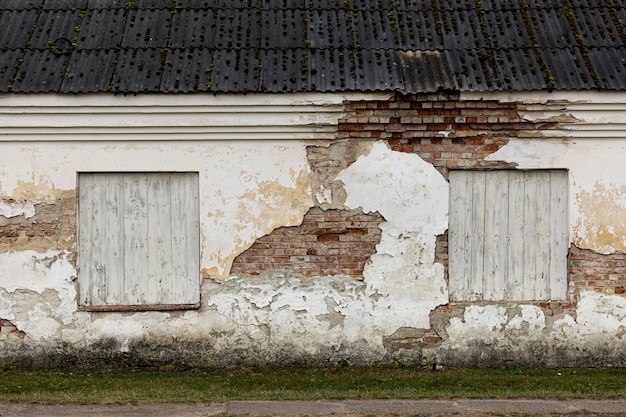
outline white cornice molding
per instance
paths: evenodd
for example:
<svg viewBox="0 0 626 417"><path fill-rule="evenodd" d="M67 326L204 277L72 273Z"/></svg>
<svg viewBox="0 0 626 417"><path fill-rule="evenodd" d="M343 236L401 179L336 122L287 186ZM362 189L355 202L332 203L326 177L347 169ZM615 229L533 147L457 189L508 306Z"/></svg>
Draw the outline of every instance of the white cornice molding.
<svg viewBox="0 0 626 417"><path fill-rule="evenodd" d="M328 140L337 138L338 120L344 115L344 101L387 99L389 94L326 94L308 93L304 94L260 95L153 95L131 96L93 95L76 96L62 95L0 95L0 141L103 141L120 140L124 141L201 140L269 140L298 139Z"/></svg>

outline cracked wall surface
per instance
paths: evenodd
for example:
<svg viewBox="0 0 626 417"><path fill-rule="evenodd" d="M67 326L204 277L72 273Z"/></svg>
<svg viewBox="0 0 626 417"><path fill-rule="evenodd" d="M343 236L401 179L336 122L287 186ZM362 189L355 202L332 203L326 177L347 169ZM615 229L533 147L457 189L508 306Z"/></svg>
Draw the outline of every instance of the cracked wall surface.
<svg viewBox="0 0 626 417"><path fill-rule="evenodd" d="M284 140L170 140L148 141L117 140L85 141L40 140L22 143L2 140L0 170L0 361L24 367L197 366L269 365L274 364L323 365L341 362L361 365L420 362L480 366L515 364L543 366L625 366L624 336L626 332L624 226L626 177L621 172L626 149L621 138L594 139L592 125L602 123L602 133L622 121L618 111L599 119L593 100L582 109L562 110L572 99L551 104L532 97L440 95L396 96L344 103L344 118L336 124L335 140L309 138ZM200 308L180 311L79 312L75 299L81 275L76 266L76 177L82 171L198 171L200 180ZM449 303L447 278L448 170L466 168L544 169L560 168L569 170L570 288L567 301ZM355 268L343 269L352 253L331 254L334 264L318 259L324 267L309 268L328 242L364 243L368 243ZM342 226L311 222L310 218L339 221ZM295 249L278 263L280 249ZM314 240L318 245L290 246ZM257 260L272 266L263 269Z"/></svg>

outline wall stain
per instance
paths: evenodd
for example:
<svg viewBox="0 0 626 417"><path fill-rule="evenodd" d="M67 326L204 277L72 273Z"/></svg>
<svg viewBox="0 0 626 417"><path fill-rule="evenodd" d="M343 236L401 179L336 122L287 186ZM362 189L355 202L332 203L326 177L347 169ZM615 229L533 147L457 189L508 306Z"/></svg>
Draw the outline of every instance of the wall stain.
<svg viewBox="0 0 626 417"><path fill-rule="evenodd" d="M209 268L206 272L218 281L222 281L229 275L232 264L235 258L254 244L255 240L279 227L300 225L305 214L313 205L309 175L307 170L302 170L296 178L294 187L288 187L277 181L262 181L257 185L256 192L252 191L247 192L242 195L235 216L240 223L239 231L253 227L257 232L256 239L237 239L234 250L229 254L225 255L217 254L216 256L219 267Z"/></svg>
<svg viewBox="0 0 626 417"><path fill-rule="evenodd" d="M589 249L602 254L611 254L617 252L626 253L626 186L608 187L601 183L596 182L592 191L582 191L576 194L576 199L580 215L574 227L574 244L581 249Z"/></svg>
<svg viewBox="0 0 626 417"><path fill-rule="evenodd" d="M38 203L34 205L35 212L32 216L23 214L13 217L0 216L0 253L30 250L34 250L38 252L46 252L52 250L56 250L72 252L75 246L76 234L76 211L77 207L75 190L57 191L54 202Z"/></svg>
<svg viewBox="0 0 626 417"><path fill-rule="evenodd" d="M16 200L22 200L34 203L49 202L54 202L61 191L55 188L51 181L46 176L40 176L38 182L26 182L21 180L17 180L16 187L12 194L12 198Z"/></svg>

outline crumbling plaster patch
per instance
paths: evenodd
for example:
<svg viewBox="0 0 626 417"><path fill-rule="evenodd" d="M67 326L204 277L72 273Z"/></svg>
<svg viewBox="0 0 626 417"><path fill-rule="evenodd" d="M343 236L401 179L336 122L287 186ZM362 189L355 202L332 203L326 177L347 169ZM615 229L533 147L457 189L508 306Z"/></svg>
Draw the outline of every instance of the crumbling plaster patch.
<svg viewBox="0 0 626 417"><path fill-rule="evenodd" d="M342 183L337 180L337 175L343 170L353 163L358 157L369 154L375 141L360 139L358 140L340 140L325 147L321 147L318 145L308 147L309 161L313 172L311 184L317 205L324 210L333 209L343 209L346 197L346 193Z"/></svg>
<svg viewBox="0 0 626 417"><path fill-rule="evenodd" d="M382 320L391 319L385 312L395 320L394 332L399 327L429 328L429 314L436 306L448 302L447 284L444 279L444 269L442 265L434 262L436 236L446 231L448 218L448 184L437 170L416 155L390 151L386 144L380 142L375 144L367 157L361 157L353 164L338 175L337 179L343 182L347 195L346 206L353 209L361 207L365 212L378 211L387 221L381 224L382 236L371 262L364 270L364 279L369 292L385 296L379 302L387 305L378 312Z"/></svg>
<svg viewBox="0 0 626 417"><path fill-rule="evenodd" d="M58 332L62 326L71 325L73 320L76 307L75 301L76 293L75 285L72 281L76 276L76 272L72 265L66 260L66 253L60 252L52 252L40 253L33 251L0 254L0 317L11 320L18 329L34 340L46 339L60 336ZM17 281L14 277L21 277Z"/></svg>
<svg viewBox="0 0 626 417"><path fill-rule="evenodd" d="M75 246L76 228L76 194L74 190L64 191L57 190L55 203L51 203L23 204L28 207L27 212L22 212L13 216L0 216L0 229L5 229L4 234L0 240L0 253L27 250L34 250L42 253L52 250L58 250L68 252L67 258L73 263Z"/></svg>
<svg viewBox="0 0 626 417"><path fill-rule="evenodd" d="M27 202L20 202L13 199L4 199L0 201L0 216L7 218L15 217L23 215L26 219L35 216L35 208L34 204Z"/></svg>
<svg viewBox="0 0 626 417"><path fill-rule="evenodd" d="M598 293L594 291L582 291L574 314L562 313L553 317L547 316L541 308L534 305L510 303L495 305L467 305L451 317L445 327L443 343L427 353L442 362L457 365L478 365L491 366L508 362L530 365L553 366L582 366L620 366L624 363L622 339L626 328L626 299L618 295Z"/></svg>

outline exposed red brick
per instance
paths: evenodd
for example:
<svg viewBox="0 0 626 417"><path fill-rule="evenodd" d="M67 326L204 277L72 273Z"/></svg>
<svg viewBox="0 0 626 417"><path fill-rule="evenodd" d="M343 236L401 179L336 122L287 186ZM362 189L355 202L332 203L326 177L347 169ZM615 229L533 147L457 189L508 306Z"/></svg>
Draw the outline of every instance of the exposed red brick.
<svg viewBox="0 0 626 417"><path fill-rule="evenodd" d="M324 211L318 208L313 208L305 215L301 226L279 228L256 241L253 246L238 256L233 263L231 273L257 275L264 271L287 269L306 276L333 275L343 275L361 279L364 267L374 252L376 244L380 242L381 232L379 225L384 220L380 214L367 214L354 210L330 210Z"/></svg>
<svg viewBox="0 0 626 417"><path fill-rule="evenodd" d="M604 255L588 250L584 250L572 245L570 249L569 262L570 298L575 301L578 297L579 290L591 290L604 293L621 294L626 294L626 264L624 261L624 254L614 254Z"/></svg>

